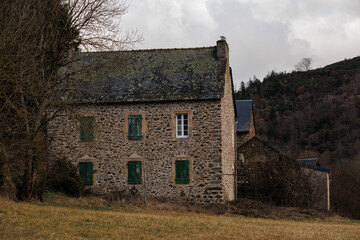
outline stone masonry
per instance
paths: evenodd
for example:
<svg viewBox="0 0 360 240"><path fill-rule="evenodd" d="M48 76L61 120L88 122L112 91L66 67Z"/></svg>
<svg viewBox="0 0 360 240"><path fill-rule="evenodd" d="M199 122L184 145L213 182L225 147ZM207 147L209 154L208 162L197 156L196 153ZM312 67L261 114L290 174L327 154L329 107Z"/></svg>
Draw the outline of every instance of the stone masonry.
<svg viewBox="0 0 360 240"><path fill-rule="evenodd" d="M135 186L141 194L144 190L142 185L128 185L127 180L127 161L135 159L143 161L143 182L146 182L147 194L151 196L180 199L201 202L221 202L223 197L222 177L221 105L220 101L204 101L200 102L184 102L133 104L93 106L75 106L73 110L76 114L72 116L63 116L57 118L48 125L48 132L53 159L65 157L71 161L76 167L80 161L92 161L94 165L94 182L92 189L99 193L109 193L113 191L118 191ZM173 138L172 111L177 110L188 110L192 111L193 120L192 134L189 139ZM125 118L127 112L136 112L144 114L147 127L144 134L144 141L136 142L128 142L126 133ZM190 184L181 185L174 182L174 158L185 157L191 161L191 180ZM78 118L84 115L90 115L95 116L95 140L91 142L81 142L79 136L80 128Z"/></svg>

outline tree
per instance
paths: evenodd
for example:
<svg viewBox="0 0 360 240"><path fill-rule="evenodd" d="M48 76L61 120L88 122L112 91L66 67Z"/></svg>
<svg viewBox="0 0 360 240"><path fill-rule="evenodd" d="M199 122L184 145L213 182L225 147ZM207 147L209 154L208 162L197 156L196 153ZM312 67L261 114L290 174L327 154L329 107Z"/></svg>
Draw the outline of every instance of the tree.
<svg viewBox="0 0 360 240"><path fill-rule="evenodd" d="M106 0L14 0L1 2L0 10L0 64L0 157L11 173L17 188L17 198L26 200L37 196L41 197L41 187L43 183L46 164L46 123L67 106L57 97L62 91L74 88L75 83L58 74L59 70L72 62L71 53L84 49L94 50L123 49L139 41L141 37L134 30L121 35L121 30L117 21L127 10L127 6L124 1Z"/></svg>
<svg viewBox="0 0 360 240"><path fill-rule="evenodd" d="M312 59L310 58L303 58L300 62L295 65L294 66L295 70L298 71L307 71L311 69L312 68L311 63L312 65Z"/></svg>

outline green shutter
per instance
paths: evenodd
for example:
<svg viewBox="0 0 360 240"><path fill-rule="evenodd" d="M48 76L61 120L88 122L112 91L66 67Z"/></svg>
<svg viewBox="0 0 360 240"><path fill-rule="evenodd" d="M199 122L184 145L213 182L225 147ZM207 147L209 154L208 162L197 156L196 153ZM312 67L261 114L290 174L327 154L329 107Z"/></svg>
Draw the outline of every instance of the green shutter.
<svg viewBox="0 0 360 240"><path fill-rule="evenodd" d="M84 179L84 184L87 185L92 185L93 183L93 163L91 162L80 162L79 165L79 172L80 176Z"/></svg>
<svg viewBox="0 0 360 240"><path fill-rule="evenodd" d="M178 183L190 183L190 177L189 170L190 172L189 164L189 160L176 160L175 163L175 174L176 174L175 178L175 182Z"/></svg>
<svg viewBox="0 0 360 240"><path fill-rule="evenodd" d="M131 140L141 140L142 138L142 115L129 115L128 120L128 139Z"/></svg>
<svg viewBox="0 0 360 240"><path fill-rule="evenodd" d="M129 161L128 164L128 183L131 184L141 184L142 172L141 165L141 161Z"/></svg>
<svg viewBox="0 0 360 240"><path fill-rule="evenodd" d="M92 141L94 138L94 116L82 116L80 120L80 140L83 141Z"/></svg>

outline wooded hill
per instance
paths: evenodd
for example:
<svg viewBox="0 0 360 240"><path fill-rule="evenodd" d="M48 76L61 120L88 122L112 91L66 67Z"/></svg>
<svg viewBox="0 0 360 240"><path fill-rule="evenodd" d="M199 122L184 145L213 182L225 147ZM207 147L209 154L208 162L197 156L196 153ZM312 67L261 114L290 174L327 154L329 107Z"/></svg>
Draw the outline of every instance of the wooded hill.
<svg viewBox="0 0 360 240"><path fill-rule="evenodd" d="M301 72L294 72L290 73L273 71L266 76L262 82L254 77L248 84L247 88L240 88L236 95L236 99L252 99L254 103L255 122L257 134L268 139L274 144L280 146L286 151L295 157L320 157L324 164L331 164L347 159L353 160L360 158L360 56L355 58L335 63L322 68ZM284 144L288 149L284 149Z"/></svg>
<svg viewBox="0 0 360 240"><path fill-rule="evenodd" d="M265 139L271 144L278 147L284 154L294 158L318 157L322 166L331 168L331 209L342 215L360 219L360 57L355 57L320 68L303 72L295 71L290 73L273 71L266 76L262 82L255 77L248 82L247 87L243 82L241 87L236 93L236 99L252 99L254 104L256 134Z"/></svg>

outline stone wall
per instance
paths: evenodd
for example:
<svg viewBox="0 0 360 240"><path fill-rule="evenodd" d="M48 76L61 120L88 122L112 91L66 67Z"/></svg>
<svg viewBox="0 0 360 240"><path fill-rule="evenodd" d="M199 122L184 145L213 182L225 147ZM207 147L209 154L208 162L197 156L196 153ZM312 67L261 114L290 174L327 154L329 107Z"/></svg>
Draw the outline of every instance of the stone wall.
<svg viewBox="0 0 360 240"><path fill-rule="evenodd" d="M323 210L330 211L330 175L329 173L315 170L306 168L302 168L305 174L309 176L309 179L312 186L314 190L315 197L314 206L315 208Z"/></svg>
<svg viewBox="0 0 360 240"><path fill-rule="evenodd" d="M221 145L231 143L231 138L225 136L221 123L224 118L232 132L233 122L229 121L229 116L222 114L221 106L225 106L231 110L229 103L218 100L208 100L204 101L190 101L124 104L92 105L75 105L69 111L54 119L48 125L49 149L50 161L65 157L77 166L80 161L91 161L94 165L94 181L91 187L94 192L105 194L130 188L134 186L142 195L145 188L148 196L209 203L222 202L226 199L232 199L231 180L223 180L223 173L231 173L231 166L227 162L234 162L233 152L229 149L224 148L225 153L230 155L228 159L224 154ZM143 139L131 141L127 139L126 115L130 113L135 113L143 115ZM189 112L191 116L189 138L174 138L175 125L174 116L174 111L182 111ZM190 184L175 184L174 160L187 158L190 162ZM94 142L81 142L79 118L85 115L95 116L94 127ZM142 184L134 185L129 185L127 181L127 162L134 160L142 161ZM222 142L222 136L226 138Z"/></svg>
<svg viewBox="0 0 360 240"><path fill-rule="evenodd" d="M229 52L228 47L225 41L218 41L217 49L222 48L226 50L222 50L220 54L218 49L218 56L227 57L226 65L225 81L224 90L224 96L221 100L221 119L222 123L221 128L222 146L222 167L223 175L222 182L224 190L224 200L230 201L235 199L235 142L235 115L233 93L232 82L229 65ZM221 45L225 42L224 46Z"/></svg>

